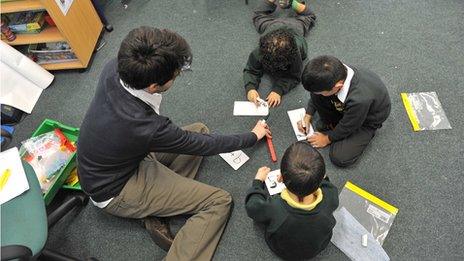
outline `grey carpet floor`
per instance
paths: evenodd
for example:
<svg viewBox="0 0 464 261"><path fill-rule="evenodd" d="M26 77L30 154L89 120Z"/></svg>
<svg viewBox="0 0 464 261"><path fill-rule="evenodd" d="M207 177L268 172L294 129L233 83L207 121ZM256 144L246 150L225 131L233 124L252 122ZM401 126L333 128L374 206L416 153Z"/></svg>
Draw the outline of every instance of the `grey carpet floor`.
<svg viewBox="0 0 464 261"><path fill-rule="evenodd" d="M460 0L327 0L321 1L309 0L317 16L317 23L307 38L310 58L323 54L331 54L350 64L364 66L378 73L387 85L392 99L392 114L357 164L347 169L336 168L329 162L326 149L322 151L326 159L328 175L340 189L348 179L397 207L401 210L383 246L393 260L462 260L464 253L463 175L464 161L462 100L464 96L464 51L464 2ZM161 112L180 126L201 120L217 133L232 133L249 131L257 118L232 117L233 100L245 100L241 72L249 53L257 44L258 36L251 24L251 9L257 2L252 0L247 7L243 1L191 0L133 0L125 11L117 0L105 3L106 15L115 28L113 32L105 34L107 45L95 54L92 66L84 73L72 71L56 73L55 81L42 95L33 112L18 126L13 145L29 137L35 128L47 117L72 126L79 126L93 96L100 71L109 59L116 56L120 42L130 29L142 25L148 25L175 30L187 39L194 53L193 72L187 73L177 79L174 86L164 97ZM166 254L153 244L148 234L134 220L126 220L104 214L89 203L84 209L72 213L51 229L47 247L82 258L93 256L101 260L160 260ZM244 197L258 167L266 165L276 170L279 166L270 162L265 143L244 151L252 158L237 171L233 171L219 156L205 158L199 173L199 180L229 191L235 200L235 209L216 252L215 260L277 260L264 243L262 228L254 224L245 214ZM400 92L436 91L452 125L453 130L413 132L400 98ZM309 96L301 86L283 97L283 105L273 110L270 120L278 156L295 140L286 114L287 110L304 107ZM321 260L347 260L346 256L330 244L316 259Z"/></svg>

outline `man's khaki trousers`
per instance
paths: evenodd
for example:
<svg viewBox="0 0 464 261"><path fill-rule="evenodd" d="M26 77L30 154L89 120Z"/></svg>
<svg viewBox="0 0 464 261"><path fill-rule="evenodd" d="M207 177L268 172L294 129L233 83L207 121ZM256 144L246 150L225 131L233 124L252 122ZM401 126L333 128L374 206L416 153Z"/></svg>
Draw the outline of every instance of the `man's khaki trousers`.
<svg viewBox="0 0 464 261"><path fill-rule="evenodd" d="M166 217L187 214L192 215L178 232L167 255L165 260L211 260L229 217L232 204L232 199L229 193L221 189L204 184L194 180L202 160L202 156L195 156L164 153L151 153L140 163L138 171L128 181L119 195L112 200L104 210L109 213L120 217L133 218L143 218L149 216ZM208 129L203 123L196 123L182 128L193 132L208 133Z"/></svg>

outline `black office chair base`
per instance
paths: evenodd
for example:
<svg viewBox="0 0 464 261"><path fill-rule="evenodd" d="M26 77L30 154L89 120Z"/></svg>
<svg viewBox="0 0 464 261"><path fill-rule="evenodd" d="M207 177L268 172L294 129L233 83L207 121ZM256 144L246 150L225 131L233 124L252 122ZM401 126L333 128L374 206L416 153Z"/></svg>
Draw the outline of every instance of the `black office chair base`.
<svg viewBox="0 0 464 261"><path fill-rule="evenodd" d="M18 260L22 261L24 260L26 261L31 259L32 257L32 252L28 247L20 245L9 245L7 246L2 246L1 249L1 259L2 261L11 260Z"/></svg>
<svg viewBox="0 0 464 261"><path fill-rule="evenodd" d="M49 228L53 226L54 224L75 207L79 205L81 206L85 206L88 202L89 201L89 197L85 195L81 194L77 195L74 195L68 199L51 213L52 214L49 214L47 218L48 220L48 224Z"/></svg>
<svg viewBox="0 0 464 261"><path fill-rule="evenodd" d="M44 249L38 259L40 260L53 261L81 261L78 259L76 259L72 257L62 254L52 251L45 249Z"/></svg>

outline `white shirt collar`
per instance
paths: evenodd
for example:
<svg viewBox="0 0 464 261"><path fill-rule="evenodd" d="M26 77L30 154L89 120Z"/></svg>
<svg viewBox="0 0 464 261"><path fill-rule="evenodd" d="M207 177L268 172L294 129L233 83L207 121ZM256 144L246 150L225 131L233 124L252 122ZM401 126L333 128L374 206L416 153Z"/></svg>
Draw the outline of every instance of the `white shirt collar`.
<svg viewBox="0 0 464 261"><path fill-rule="evenodd" d="M348 65L343 65L346 67L347 71L347 76L344 82L344 84L343 86L337 94L338 99L343 103L345 103L346 98L348 94L352 79L354 75L354 70L347 66Z"/></svg>
<svg viewBox="0 0 464 261"><path fill-rule="evenodd" d="M142 89L140 90L135 89L131 88L125 83L120 79L120 82L124 89L134 96L138 98L144 102L148 105L158 114L159 114L159 110L162 98L162 95L158 93L151 94Z"/></svg>

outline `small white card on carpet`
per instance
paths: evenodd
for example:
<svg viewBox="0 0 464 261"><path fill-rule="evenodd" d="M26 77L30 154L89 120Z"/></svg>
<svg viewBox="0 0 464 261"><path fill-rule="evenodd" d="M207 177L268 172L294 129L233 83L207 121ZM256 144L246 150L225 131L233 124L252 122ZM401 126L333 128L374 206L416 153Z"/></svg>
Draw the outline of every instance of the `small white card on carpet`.
<svg viewBox="0 0 464 261"><path fill-rule="evenodd" d="M305 109L303 108L299 108L301 109L298 109L287 111L290 120L295 134L298 141L305 140L310 136L314 134L314 130L311 124L310 123L309 130L309 131L307 135L302 132L299 131L297 123L303 119L306 113Z"/></svg>
<svg viewBox="0 0 464 261"><path fill-rule="evenodd" d="M252 102L246 101L235 101L234 104L233 116L265 116L269 114L269 107L267 103L263 103L258 106Z"/></svg>
<svg viewBox="0 0 464 261"><path fill-rule="evenodd" d="M265 183L269 192L270 196L281 193L284 188L286 188L285 184L281 182L278 181L278 177L280 174L280 169L272 171L268 174L268 175L265 181Z"/></svg>
<svg viewBox="0 0 464 261"><path fill-rule="evenodd" d="M243 151L239 150L231 152L227 153L223 153L219 154L234 170L238 170L245 162L249 160L249 158Z"/></svg>

